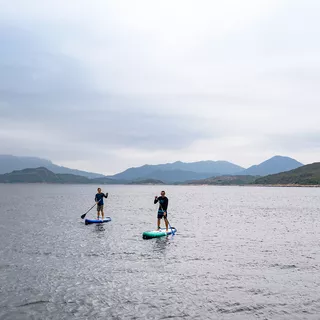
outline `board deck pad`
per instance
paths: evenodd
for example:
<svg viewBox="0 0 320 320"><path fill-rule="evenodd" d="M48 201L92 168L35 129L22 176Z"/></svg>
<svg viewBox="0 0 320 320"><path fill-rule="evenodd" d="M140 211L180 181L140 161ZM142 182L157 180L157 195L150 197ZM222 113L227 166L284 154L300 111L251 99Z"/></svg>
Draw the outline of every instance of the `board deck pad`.
<svg viewBox="0 0 320 320"><path fill-rule="evenodd" d="M147 239L163 237L169 235L173 234L173 235L177 232L176 228L173 227L168 229L168 231L167 233L165 228L162 228L158 231L152 230L154 231L147 231L142 234L143 239Z"/></svg>
<svg viewBox="0 0 320 320"><path fill-rule="evenodd" d="M106 217L102 220L103 219L85 219L85 223L86 225L91 224L99 224L109 222L111 221L111 218L110 217Z"/></svg>

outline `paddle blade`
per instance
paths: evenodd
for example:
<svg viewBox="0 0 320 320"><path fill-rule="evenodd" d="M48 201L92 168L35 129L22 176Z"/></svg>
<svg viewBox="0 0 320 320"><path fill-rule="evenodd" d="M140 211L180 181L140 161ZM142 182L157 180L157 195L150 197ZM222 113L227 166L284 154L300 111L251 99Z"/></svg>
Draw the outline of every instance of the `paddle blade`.
<svg viewBox="0 0 320 320"><path fill-rule="evenodd" d="M81 219L84 219L86 215L87 214L83 214L82 216L81 214Z"/></svg>

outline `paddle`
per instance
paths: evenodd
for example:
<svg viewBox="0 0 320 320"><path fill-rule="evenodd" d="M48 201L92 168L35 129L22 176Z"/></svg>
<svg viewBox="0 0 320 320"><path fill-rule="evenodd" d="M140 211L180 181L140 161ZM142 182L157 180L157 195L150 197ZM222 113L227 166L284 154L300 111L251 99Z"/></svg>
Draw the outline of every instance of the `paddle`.
<svg viewBox="0 0 320 320"><path fill-rule="evenodd" d="M81 214L81 219L84 219L87 213L93 209L97 204L96 202L87 212L82 215Z"/></svg>
<svg viewBox="0 0 320 320"><path fill-rule="evenodd" d="M81 219L84 219L87 213L91 211L97 204L96 202L87 212L82 215L81 214ZM108 196L108 193L106 193L105 198L109 197Z"/></svg>

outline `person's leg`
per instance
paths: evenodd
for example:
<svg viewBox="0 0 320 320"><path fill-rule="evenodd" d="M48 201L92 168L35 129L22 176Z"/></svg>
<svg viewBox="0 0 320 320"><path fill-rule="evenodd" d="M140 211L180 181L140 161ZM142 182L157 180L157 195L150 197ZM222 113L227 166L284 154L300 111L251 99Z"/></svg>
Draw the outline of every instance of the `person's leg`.
<svg viewBox="0 0 320 320"><path fill-rule="evenodd" d="M103 207L101 211L102 220L104 220L104 212Z"/></svg>
<svg viewBox="0 0 320 320"><path fill-rule="evenodd" d="M101 218L100 217L100 206L97 206L97 219Z"/></svg>
<svg viewBox="0 0 320 320"><path fill-rule="evenodd" d="M160 228L161 219L159 218L158 217L157 224L157 230L161 229Z"/></svg>

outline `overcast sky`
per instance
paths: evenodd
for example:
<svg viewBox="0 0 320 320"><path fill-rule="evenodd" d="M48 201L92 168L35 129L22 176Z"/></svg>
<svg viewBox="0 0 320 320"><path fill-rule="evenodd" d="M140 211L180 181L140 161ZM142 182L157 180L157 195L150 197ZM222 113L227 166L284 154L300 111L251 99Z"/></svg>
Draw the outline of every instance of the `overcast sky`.
<svg viewBox="0 0 320 320"><path fill-rule="evenodd" d="M314 0L194 0L127 0L67 0L14 0L10 1L0 0L0 154L38 156L69 167L108 174L119 172L129 167L177 161L227 160L246 167L259 163L276 154L290 156L304 163L320 161L320 1Z"/></svg>

